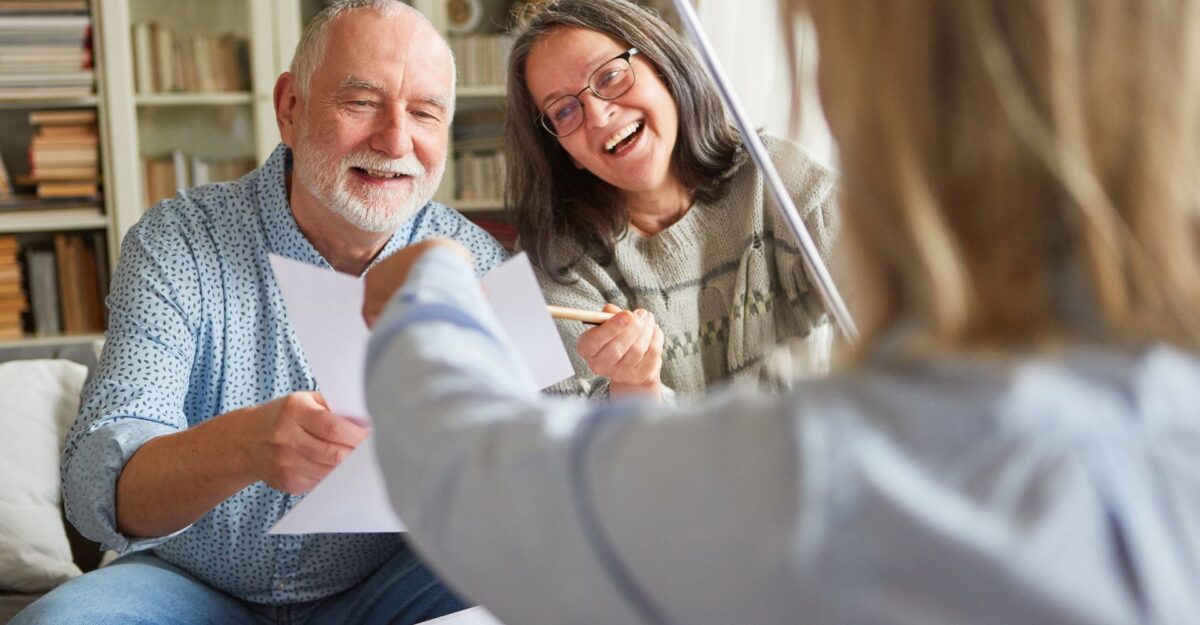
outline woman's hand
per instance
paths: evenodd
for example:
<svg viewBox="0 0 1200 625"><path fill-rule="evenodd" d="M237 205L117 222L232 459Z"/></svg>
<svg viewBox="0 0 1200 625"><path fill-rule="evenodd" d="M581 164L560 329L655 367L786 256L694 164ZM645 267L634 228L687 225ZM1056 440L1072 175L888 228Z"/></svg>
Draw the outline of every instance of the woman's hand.
<svg viewBox="0 0 1200 625"><path fill-rule="evenodd" d="M600 325L581 334L577 342L577 350L595 374L611 379L610 395L639 394L661 397L661 382L660 377L664 336L651 313L645 310L627 311L608 303L603 311L616 313L612 318Z"/></svg>
<svg viewBox="0 0 1200 625"><path fill-rule="evenodd" d="M412 266L423 254L436 247L442 247L457 253L473 266L473 258L470 252L459 243L451 239L440 237L434 237L406 246L372 268L365 277L364 299L362 313L368 328L373 327L382 310L396 291L402 287Z"/></svg>

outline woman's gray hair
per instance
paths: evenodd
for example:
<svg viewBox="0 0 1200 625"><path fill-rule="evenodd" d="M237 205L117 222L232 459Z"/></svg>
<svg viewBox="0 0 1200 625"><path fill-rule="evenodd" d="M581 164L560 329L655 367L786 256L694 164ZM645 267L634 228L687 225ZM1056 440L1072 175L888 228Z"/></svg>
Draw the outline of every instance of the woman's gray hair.
<svg viewBox="0 0 1200 625"><path fill-rule="evenodd" d="M359 9L369 8L386 18L394 18L406 14L419 19L429 26L434 32L438 32L436 28L424 14L400 0L335 0L313 18L304 29L296 48L289 70L295 79L297 93L302 96L307 95L311 77L324 58L330 25L337 19L348 12ZM439 33L450 57L452 75L457 77L455 59L448 43ZM452 82L451 107L454 99L455 78Z"/></svg>

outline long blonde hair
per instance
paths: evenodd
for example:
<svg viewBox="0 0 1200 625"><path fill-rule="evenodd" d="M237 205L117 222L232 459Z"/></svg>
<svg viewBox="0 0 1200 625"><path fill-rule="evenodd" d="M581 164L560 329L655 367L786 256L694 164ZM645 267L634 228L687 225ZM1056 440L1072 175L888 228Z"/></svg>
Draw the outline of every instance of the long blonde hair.
<svg viewBox="0 0 1200 625"><path fill-rule="evenodd" d="M1200 198L1200 14L1197 0L783 0L794 25L798 9L808 7L817 30L822 101L840 152L844 214L856 251L857 309L867 339L910 322L923 343L936 348L1035 346L1064 339L1161 340L1193 349L1200 346L1200 269L1195 226Z"/></svg>

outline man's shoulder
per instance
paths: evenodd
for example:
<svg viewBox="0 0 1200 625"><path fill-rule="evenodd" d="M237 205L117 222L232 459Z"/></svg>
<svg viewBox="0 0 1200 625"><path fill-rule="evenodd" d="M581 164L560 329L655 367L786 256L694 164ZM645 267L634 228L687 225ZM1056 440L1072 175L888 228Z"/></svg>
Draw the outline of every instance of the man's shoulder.
<svg viewBox="0 0 1200 625"><path fill-rule="evenodd" d="M228 222L236 215L243 212L246 204L253 201L253 197L243 181L230 181L203 185L177 191L175 196L161 200L146 212L133 227L135 231L147 233L165 229L177 230L181 228L186 229L196 226L232 226Z"/></svg>
<svg viewBox="0 0 1200 625"><path fill-rule="evenodd" d="M507 257L507 253L497 240L485 230L457 211L443 204L431 201L421 211L412 240L416 241L438 236L454 239L471 251L475 257L477 269L485 272L498 265Z"/></svg>

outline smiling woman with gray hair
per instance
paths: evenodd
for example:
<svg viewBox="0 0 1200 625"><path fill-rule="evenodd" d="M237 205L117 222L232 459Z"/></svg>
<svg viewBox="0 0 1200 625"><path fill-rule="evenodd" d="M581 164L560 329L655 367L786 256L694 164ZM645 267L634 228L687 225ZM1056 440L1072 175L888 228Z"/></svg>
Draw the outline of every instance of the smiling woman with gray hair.
<svg viewBox="0 0 1200 625"><path fill-rule="evenodd" d="M809 284L795 237L764 197L762 178L750 162L717 94L688 45L658 15L627 0L556 0L528 5L519 18L509 66L506 136L509 170L507 205L523 248L539 270L540 282L550 304L591 310L628 311L591 330L575 320L557 322L578 374L551 390L595 398L630 394L699 397L711 387L734 381L776 390L792 383L792 372L823 373L828 367L832 332L816 290ZM785 184L822 255L831 260L837 236L834 174L793 143L768 136L767 143Z"/></svg>
<svg viewBox="0 0 1200 625"><path fill-rule="evenodd" d="M1193 220L1200 198L1200 1L1058 0L1051 2L908 0L809 0L819 42L821 95L841 155L846 232L856 245L861 345L856 360L832 378L803 382L782 398L728 392L675 412L650 403L591 404L547 399L528 389L518 358L484 301L457 244L434 239L399 254L370 276L368 310L388 304L372 339L368 389L380 456L394 503L420 548L449 580L510 624L633 623L681 625L901 623L1200 624L1200 357L1200 260Z"/></svg>

